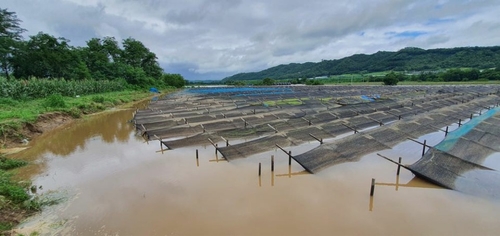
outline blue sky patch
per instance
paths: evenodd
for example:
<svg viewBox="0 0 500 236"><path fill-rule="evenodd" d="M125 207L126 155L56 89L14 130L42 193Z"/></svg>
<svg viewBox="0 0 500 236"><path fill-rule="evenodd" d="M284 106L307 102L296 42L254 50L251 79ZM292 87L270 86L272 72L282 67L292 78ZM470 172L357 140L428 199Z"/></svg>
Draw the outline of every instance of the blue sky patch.
<svg viewBox="0 0 500 236"><path fill-rule="evenodd" d="M435 18L433 19L429 19L424 25L428 26L432 25L436 25L450 22L454 22L457 20L450 18L446 18L438 19L440 18Z"/></svg>
<svg viewBox="0 0 500 236"><path fill-rule="evenodd" d="M393 38L391 37L404 38L415 38L422 35L428 34L427 32L421 31L404 31L402 32L388 32L384 34L391 36L389 37Z"/></svg>
<svg viewBox="0 0 500 236"><path fill-rule="evenodd" d="M395 34L395 38L396 37L413 38L423 35L427 34L427 32L419 31L405 31L400 33Z"/></svg>

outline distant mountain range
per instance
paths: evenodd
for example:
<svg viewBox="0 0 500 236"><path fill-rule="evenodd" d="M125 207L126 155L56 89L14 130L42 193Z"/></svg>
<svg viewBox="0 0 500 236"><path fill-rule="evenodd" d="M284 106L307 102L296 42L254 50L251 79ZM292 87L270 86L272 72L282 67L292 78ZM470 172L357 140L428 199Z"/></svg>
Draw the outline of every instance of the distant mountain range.
<svg viewBox="0 0 500 236"><path fill-rule="evenodd" d="M500 46L493 46L491 47L464 47L444 49L432 49L426 50L419 48L411 47L405 48L396 52L380 51L371 55L361 54L357 54L337 60L324 60L320 62L293 63L286 65L275 66L259 72L241 73L228 77L224 78L223 81L236 80L261 80L265 78L270 78L276 80L284 79L307 78L335 75L357 73L367 73L387 71L433 71L454 68L470 68L485 69L500 66Z"/></svg>

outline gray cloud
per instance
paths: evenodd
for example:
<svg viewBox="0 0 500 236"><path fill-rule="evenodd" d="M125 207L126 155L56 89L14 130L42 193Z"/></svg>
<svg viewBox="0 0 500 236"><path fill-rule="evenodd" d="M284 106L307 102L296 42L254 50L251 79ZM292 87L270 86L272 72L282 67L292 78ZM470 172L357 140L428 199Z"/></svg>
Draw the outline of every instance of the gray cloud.
<svg viewBox="0 0 500 236"><path fill-rule="evenodd" d="M409 46L417 46L423 48L496 45L500 40L500 19L496 16L500 9L500 3L496 0L438 0L377 0L373 1L359 0L339 0L335 1L313 0L278 0L272 1L256 0L93 0L3 0L3 7L16 12L30 35L41 31L69 39L77 46L85 45L85 41L93 37L113 36L119 40L130 37L140 40L156 54L166 71L185 75L189 79L218 79L235 73L258 70L284 63L315 61L340 58L356 53L372 53L382 50L396 50Z"/></svg>

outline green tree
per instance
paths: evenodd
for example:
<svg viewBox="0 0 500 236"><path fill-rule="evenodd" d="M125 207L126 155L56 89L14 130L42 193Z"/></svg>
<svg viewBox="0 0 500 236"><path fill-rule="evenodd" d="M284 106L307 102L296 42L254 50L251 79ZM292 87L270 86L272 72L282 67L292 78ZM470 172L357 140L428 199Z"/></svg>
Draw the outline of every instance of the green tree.
<svg viewBox="0 0 500 236"><path fill-rule="evenodd" d="M33 76L40 78L60 78L73 79L87 73L81 64L82 61L78 51L69 45L69 40L62 38L57 38L45 33L41 32L36 35L30 36L30 40L23 43L18 52L14 57L13 62L14 76L21 78L27 78Z"/></svg>
<svg viewBox="0 0 500 236"><path fill-rule="evenodd" d="M262 82L263 85L274 85L275 81L273 79L269 78L264 78Z"/></svg>
<svg viewBox="0 0 500 236"><path fill-rule="evenodd" d="M20 21L17 16L14 12L10 12L6 9L0 9L0 69L4 74L7 79L10 79L9 74L12 66L11 63L13 56L13 52L17 51L17 45L22 39L22 34L26 30L20 27Z"/></svg>
<svg viewBox="0 0 500 236"><path fill-rule="evenodd" d="M140 68L145 72L147 76L157 79L161 77L163 73L163 71L157 62L157 58L155 54L145 47L143 43L139 41L132 38L126 38L123 42L122 62L123 62L133 67Z"/></svg>
<svg viewBox="0 0 500 236"><path fill-rule="evenodd" d="M120 63L121 50L118 45L118 44L114 38L108 37L103 39L95 38L90 39L87 43L87 47L82 48L82 59L91 73L92 78L99 80L108 79L112 79L120 77L119 75L121 67L115 64Z"/></svg>
<svg viewBox="0 0 500 236"><path fill-rule="evenodd" d="M163 82L168 86L176 87L177 88L181 88L185 86L186 84L186 80L179 74L163 74L162 77Z"/></svg>
<svg viewBox="0 0 500 236"><path fill-rule="evenodd" d="M383 83L386 85L397 85L398 81L399 83L398 75L396 73L392 72L391 72L387 74L386 74L383 80Z"/></svg>

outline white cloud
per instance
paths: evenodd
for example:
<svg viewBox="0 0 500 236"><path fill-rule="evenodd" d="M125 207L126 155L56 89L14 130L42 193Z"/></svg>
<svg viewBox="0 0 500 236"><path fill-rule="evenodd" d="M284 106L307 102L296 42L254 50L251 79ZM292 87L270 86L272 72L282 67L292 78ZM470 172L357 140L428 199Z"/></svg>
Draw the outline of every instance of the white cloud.
<svg viewBox="0 0 500 236"><path fill-rule="evenodd" d="M357 53L373 53L377 51L397 50L411 45L424 48L496 45L500 40L500 18L496 17L500 9L500 3L496 0L479 0L475 1L461 0L448 1L420 0L339 0L335 1L313 0L251 0L63 0L4 0L2 6L18 13L19 18L24 21L22 26L29 30L29 34L35 34L39 31L68 38L75 44L84 45L85 41L93 37L113 36L118 39L132 37L141 41L158 55L161 64L172 73L187 73L185 77L221 76L248 71L254 71L285 63L315 61L340 58Z"/></svg>

